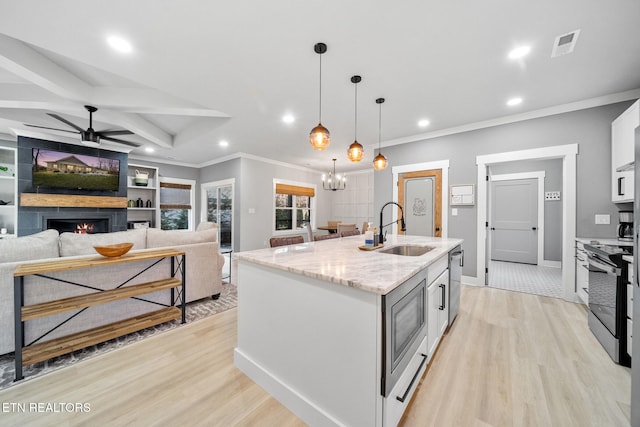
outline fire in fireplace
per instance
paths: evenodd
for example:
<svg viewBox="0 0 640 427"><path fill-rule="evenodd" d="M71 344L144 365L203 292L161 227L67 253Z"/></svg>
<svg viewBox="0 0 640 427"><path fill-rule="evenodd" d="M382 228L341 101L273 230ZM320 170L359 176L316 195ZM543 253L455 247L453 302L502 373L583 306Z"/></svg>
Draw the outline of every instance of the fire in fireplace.
<svg viewBox="0 0 640 427"><path fill-rule="evenodd" d="M77 224L76 227L75 233L78 234L93 234L94 232L94 225L90 223L83 223L81 224Z"/></svg>
<svg viewBox="0 0 640 427"><path fill-rule="evenodd" d="M55 229L59 232L71 232L79 234L85 234L104 233L109 232L110 224L109 218L48 218L46 221L46 229Z"/></svg>

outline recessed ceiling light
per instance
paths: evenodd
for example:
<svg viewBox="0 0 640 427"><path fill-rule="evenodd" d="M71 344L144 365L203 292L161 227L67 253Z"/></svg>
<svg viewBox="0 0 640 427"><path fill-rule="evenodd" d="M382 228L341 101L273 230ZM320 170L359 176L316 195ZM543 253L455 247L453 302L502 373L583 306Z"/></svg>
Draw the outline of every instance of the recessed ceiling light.
<svg viewBox="0 0 640 427"><path fill-rule="evenodd" d="M145 147L145 151L149 153L151 153L155 151L156 150L152 147Z"/></svg>
<svg viewBox="0 0 640 427"><path fill-rule="evenodd" d="M283 116L282 121L285 123L292 123L295 121L295 117L294 116L290 114L287 114Z"/></svg>
<svg viewBox="0 0 640 427"><path fill-rule="evenodd" d="M528 46L521 46L519 47L514 49L509 52L508 57L511 59L518 59L523 57L530 53L531 48Z"/></svg>
<svg viewBox="0 0 640 427"><path fill-rule="evenodd" d="M508 100L507 103L508 106L514 106L518 105L522 103L523 99L519 97L515 97Z"/></svg>
<svg viewBox="0 0 640 427"><path fill-rule="evenodd" d="M227 147L229 145L228 141L224 140L223 140L219 142L219 146L223 147Z"/></svg>
<svg viewBox="0 0 640 427"><path fill-rule="evenodd" d="M132 45L126 40L120 37L116 36L111 36L107 38L107 43L114 49L120 52L125 53L130 53L132 50Z"/></svg>
<svg viewBox="0 0 640 427"><path fill-rule="evenodd" d="M421 127L425 127L429 126L430 122L430 121L426 119L422 119L418 121L418 126Z"/></svg>

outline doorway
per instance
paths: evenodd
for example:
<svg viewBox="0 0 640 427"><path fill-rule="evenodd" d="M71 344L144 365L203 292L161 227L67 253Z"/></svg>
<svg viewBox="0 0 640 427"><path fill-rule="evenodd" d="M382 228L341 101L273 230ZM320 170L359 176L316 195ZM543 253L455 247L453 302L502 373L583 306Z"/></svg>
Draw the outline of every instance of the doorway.
<svg viewBox="0 0 640 427"><path fill-rule="evenodd" d="M201 210L201 220L208 221L218 224L218 238L219 246L221 251L228 251L233 250L233 238L234 220L233 216L234 194L234 185L235 179L205 183L201 184L201 193L202 197Z"/></svg>
<svg viewBox="0 0 640 427"><path fill-rule="evenodd" d="M576 160L578 145L573 143L567 145L546 147L542 148L478 156L476 158L478 178L477 242L476 275L474 284L483 285L487 284L490 258L486 255L489 250L488 241L490 234L488 222L488 193L491 187L487 185L489 167L516 161L531 160L559 159L562 165L561 176L561 188L562 200L557 202L560 209L558 224L560 228L556 234L561 237L558 257L559 261L561 280L561 295L563 299L573 302L579 302L575 289L574 249L575 241L576 201Z"/></svg>
<svg viewBox="0 0 640 427"><path fill-rule="evenodd" d="M442 237L442 171L438 169L417 171L400 174L398 180L398 199L403 207L406 226L406 234L411 235ZM398 232L401 232L401 225L398 223Z"/></svg>
<svg viewBox="0 0 640 427"><path fill-rule="evenodd" d="M558 202L545 202L545 184L557 190L561 184L561 162L556 159L544 161L518 162L490 167L488 190L489 225L487 254L488 258L487 285L497 288L559 298L563 297L561 262L546 260L557 255L551 251L545 252L545 244L560 247L561 243L558 236L548 236L545 240L545 234L558 234L554 228L555 223L560 222L559 211L549 204ZM518 170L535 169L539 166L542 169L529 172L494 174L494 170ZM549 232L545 229L545 221L552 223ZM550 178L545 180L547 170Z"/></svg>

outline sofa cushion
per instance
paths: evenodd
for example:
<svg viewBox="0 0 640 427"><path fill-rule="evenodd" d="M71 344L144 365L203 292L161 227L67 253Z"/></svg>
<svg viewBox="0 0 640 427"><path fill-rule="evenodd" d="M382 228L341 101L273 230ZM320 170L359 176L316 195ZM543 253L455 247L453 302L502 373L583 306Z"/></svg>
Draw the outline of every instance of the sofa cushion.
<svg viewBox="0 0 640 427"><path fill-rule="evenodd" d="M0 239L0 262L14 262L50 258L54 258L59 256L58 239L59 234L57 230L50 229L31 235L20 237L13 239Z"/></svg>
<svg viewBox="0 0 640 427"><path fill-rule="evenodd" d="M129 242L134 244L132 250L146 249L146 229L134 229L125 231L108 233L84 234L79 234L67 232L61 233L59 238L60 246L60 256L64 257L69 256L97 254L93 246L101 246Z"/></svg>
<svg viewBox="0 0 640 427"><path fill-rule="evenodd" d="M210 242L215 242L217 238L217 228L215 228L199 231L169 230L164 230L153 228L147 229L147 247L151 248L173 246L187 244Z"/></svg>

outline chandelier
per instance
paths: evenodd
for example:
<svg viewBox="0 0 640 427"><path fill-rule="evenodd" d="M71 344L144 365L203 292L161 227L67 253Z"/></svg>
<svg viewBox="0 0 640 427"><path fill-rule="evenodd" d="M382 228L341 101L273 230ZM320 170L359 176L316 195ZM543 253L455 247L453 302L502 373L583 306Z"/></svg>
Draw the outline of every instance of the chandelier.
<svg viewBox="0 0 640 427"><path fill-rule="evenodd" d="M322 177L323 185L323 189L332 191L343 190L346 188L346 176L344 175L341 176L336 173L335 163L337 159L332 159L333 163L333 171L329 171L328 176L324 173Z"/></svg>

